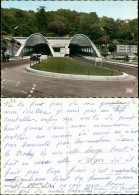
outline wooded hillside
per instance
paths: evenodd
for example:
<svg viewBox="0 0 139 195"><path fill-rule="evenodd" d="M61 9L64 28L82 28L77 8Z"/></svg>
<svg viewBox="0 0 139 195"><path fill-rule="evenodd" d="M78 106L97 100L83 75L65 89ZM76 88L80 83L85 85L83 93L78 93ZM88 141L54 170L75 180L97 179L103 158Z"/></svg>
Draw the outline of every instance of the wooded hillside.
<svg viewBox="0 0 139 195"><path fill-rule="evenodd" d="M47 37L58 36L71 37L76 34L84 34L88 36L94 43L98 43L103 44L103 43L112 42L113 40L117 41L121 44L137 44L137 31L138 23L137 19L138 18L126 21L118 19L116 20L104 16L99 18L96 12L87 13L72 11L70 10L60 9L56 11L45 11L45 7L42 6L38 8L36 12L30 10L26 11L19 9L9 8L11 9L2 9L2 35L23 36L27 37L34 33L39 33ZM18 28L14 30L17 25Z"/></svg>

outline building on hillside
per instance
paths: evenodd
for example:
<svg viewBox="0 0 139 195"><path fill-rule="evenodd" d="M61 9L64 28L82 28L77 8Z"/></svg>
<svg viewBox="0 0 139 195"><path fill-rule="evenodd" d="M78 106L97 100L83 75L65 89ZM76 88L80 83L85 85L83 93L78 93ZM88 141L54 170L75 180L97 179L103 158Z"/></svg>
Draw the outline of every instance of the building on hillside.
<svg viewBox="0 0 139 195"><path fill-rule="evenodd" d="M117 45L117 55L125 55L126 54L130 55L137 54L138 53L137 49L137 45Z"/></svg>

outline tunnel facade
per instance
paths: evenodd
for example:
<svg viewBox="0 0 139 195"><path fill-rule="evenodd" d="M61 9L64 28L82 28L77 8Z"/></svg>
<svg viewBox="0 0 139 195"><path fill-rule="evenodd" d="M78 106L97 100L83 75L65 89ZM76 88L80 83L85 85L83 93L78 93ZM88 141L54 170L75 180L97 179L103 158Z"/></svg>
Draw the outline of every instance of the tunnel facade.
<svg viewBox="0 0 139 195"><path fill-rule="evenodd" d="M101 55L100 53L92 41L86 36L82 34L77 34L72 37L73 38L61 37L44 37L43 35L36 33L26 39L17 53L18 53L17 56L22 55L31 55L29 54L40 52L45 55L56 57L63 57L71 55L77 55L77 54L95 57L101 57ZM57 50L54 48L58 48Z"/></svg>

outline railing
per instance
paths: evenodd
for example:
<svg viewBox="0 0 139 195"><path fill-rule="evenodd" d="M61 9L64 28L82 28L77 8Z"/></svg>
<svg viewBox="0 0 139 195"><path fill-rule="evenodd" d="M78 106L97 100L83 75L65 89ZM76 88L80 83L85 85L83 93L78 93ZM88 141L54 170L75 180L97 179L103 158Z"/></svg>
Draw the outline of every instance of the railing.
<svg viewBox="0 0 139 195"><path fill-rule="evenodd" d="M69 40L73 37L44 37L48 40ZM5 37L10 39L12 38L17 39L27 39L29 37Z"/></svg>
<svg viewBox="0 0 139 195"><path fill-rule="evenodd" d="M44 37L48 40L69 40L73 37Z"/></svg>

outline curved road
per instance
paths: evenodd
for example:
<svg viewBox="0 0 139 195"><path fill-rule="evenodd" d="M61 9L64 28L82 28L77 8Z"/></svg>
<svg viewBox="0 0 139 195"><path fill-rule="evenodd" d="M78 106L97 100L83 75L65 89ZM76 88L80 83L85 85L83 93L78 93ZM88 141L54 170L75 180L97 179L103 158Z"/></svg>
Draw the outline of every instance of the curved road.
<svg viewBox="0 0 139 195"><path fill-rule="evenodd" d="M26 71L26 66L29 65L29 59L23 59L19 60L14 60L7 62L1 64L2 70L1 91L2 97L138 97L138 69L133 67L129 67L121 66L110 63L105 63L105 65L110 67L113 69L117 69L127 73L136 77L136 78L132 80L116 81L88 81L76 80L57 78L47 77L31 73Z"/></svg>

